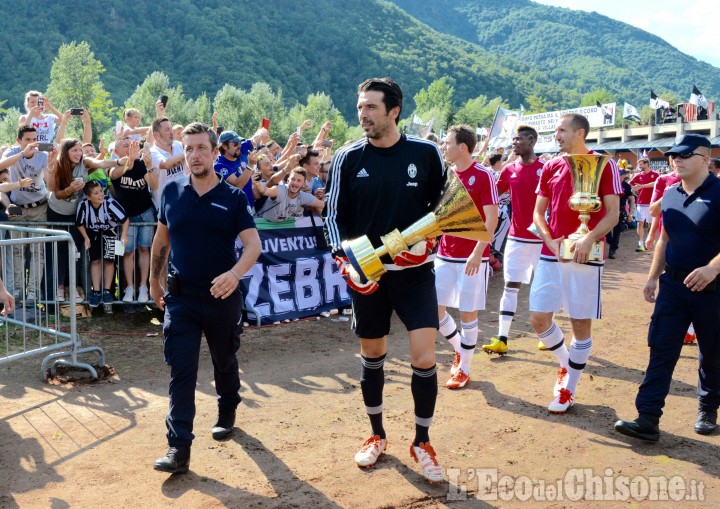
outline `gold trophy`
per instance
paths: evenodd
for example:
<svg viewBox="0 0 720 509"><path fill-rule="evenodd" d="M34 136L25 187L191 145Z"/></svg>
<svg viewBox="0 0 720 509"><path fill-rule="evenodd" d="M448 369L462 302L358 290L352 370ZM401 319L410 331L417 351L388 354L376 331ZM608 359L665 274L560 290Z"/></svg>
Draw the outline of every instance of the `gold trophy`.
<svg viewBox="0 0 720 509"><path fill-rule="evenodd" d="M381 260L382 256L389 254L391 258L418 242L444 234L448 234L472 240L488 242L492 240L493 234L487 230L481 216L468 192L454 171L450 170L439 202L433 210L401 232L396 229L381 237L383 245L375 250L367 236L362 236L353 240L342 242L342 247L350 263L358 273L363 284L369 281L378 281L386 271Z"/></svg>
<svg viewBox="0 0 720 509"><path fill-rule="evenodd" d="M598 195L601 175L611 156L594 154L571 154L562 156L569 165L573 181L573 194L569 201L569 205L572 210L579 212L580 226L575 232L561 242L560 249L560 258L570 262L573 258L573 252L569 251L572 244L589 233L588 222L590 218L590 213L595 212L601 209L602 203ZM600 241L594 243L587 261L599 261L603 260L604 242Z"/></svg>

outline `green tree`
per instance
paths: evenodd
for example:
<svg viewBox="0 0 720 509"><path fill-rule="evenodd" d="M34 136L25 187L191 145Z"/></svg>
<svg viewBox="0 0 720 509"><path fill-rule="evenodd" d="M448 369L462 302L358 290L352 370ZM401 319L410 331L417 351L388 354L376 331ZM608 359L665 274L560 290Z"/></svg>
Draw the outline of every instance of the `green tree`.
<svg viewBox="0 0 720 509"><path fill-rule="evenodd" d="M550 111L555 107L555 103L552 102L543 97L533 94L526 97L527 104L525 107L525 114L530 114L541 113L545 112Z"/></svg>
<svg viewBox="0 0 720 509"><path fill-rule="evenodd" d="M595 106L598 102L601 104L616 102L616 97L610 92L604 88L599 88L591 91L583 95L581 101L581 106Z"/></svg>
<svg viewBox="0 0 720 509"><path fill-rule="evenodd" d="M484 110L488 103L488 99L484 94L475 98L467 100L455 113L453 119L453 123L458 124L466 124L475 127L486 125Z"/></svg>
<svg viewBox="0 0 720 509"><path fill-rule="evenodd" d="M70 108L86 108L91 114L94 137L109 127L111 123L114 110L110 98L110 94L106 91L100 78L105 69L101 62L95 58L88 43L83 41L79 43L73 42L60 46L57 57L53 61L50 73L51 80L46 93L58 110L63 112ZM67 136L77 135L81 132L82 126L80 119L75 117L68 128Z"/></svg>
<svg viewBox="0 0 720 509"><path fill-rule="evenodd" d="M329 95L322 93L310 94L305 105L298 103L290 109L281 124L279 134L284 140L299 126L307 119L312 120L313 126L304 132L302 140L305 143L312 143L319 129L326 121L330 121L332 125L328 138L335 140L335 149L348 139L348 125L338 109L334 105Z"/></svg>
<svg viewBox="0 0 720 509"><path fill-rule="evenodd" d="M192 113L193 111L192 120L195 121L210 124L212 116L212 110L210 101L206 93L203 92L197 99L188 101L189 105L188 106L192 105Z"/></svg>
<svg viewBox="0 0 720 509"><path fill-rule="evenodd" d="M509 109L510 107L506 100L501 97L496 97L489 101L486 96L482 95L476 98L468 100L455 114L453 119L453 123L460 124L467 124L473 127L490 127L493 121L498 108L502 108Z"/></svg>
<svg viewBox="0 0 720 509"><path fill-rule="evenodd" d="M252 123L253 113L249 107L249 94L245 91L232 85L225 84L222 89L218 91L213 102L214 110L217 114L218 125L222 125L225 130L232 130L237 132L242 136L251 136L254 130L248 134L247 131Z"/></svg>
<svg viewBox="0 0 720 509"><path fill-rule="evenodd" d="M282 125L280 134L285 140L296 128L309 118L313 123L312 127L303 133L302 143L312 143L323 124L329 120L331 124L330 132L327 139L335 140L335 149L347 140L348 132L348 126L340 111L335 106L329 95L320 92L316 94L310 94L307 99L307 104L298 103L289 110Z"/></svg>
<svg viewBox="0 0 720 509"><path fill-rule="evenodd" d="M427 89L421 89L414 97L416 108L415 113L427 122L434 117L433 129L437 130L446 128L453 111L453 98L455 89L452 84L452 80L446 76L432 82Z"/></svg>
<svg viewBox="0 0 720 509"><path fill-rule="evenodd" d="M196 106L194 102L188 104L181 85L171 87L169 77L163 72L155 71L144 79L125 103L125 108L136 108L141 112L143 125L150 125L156 117L156 103L162 95L169 96L165 113L172 123L185 125L195 120L195 114ZM189 105L191 111L187 110ZM208 117L205 121L209 121Z"/></svg>
<svg viewBox="0 0 720 509"><path fill-rule="evenodd" d="M10 108L0 120L0 144L14 144L16 141L18 129L19 117L23 114L18 108Z"/></svg>

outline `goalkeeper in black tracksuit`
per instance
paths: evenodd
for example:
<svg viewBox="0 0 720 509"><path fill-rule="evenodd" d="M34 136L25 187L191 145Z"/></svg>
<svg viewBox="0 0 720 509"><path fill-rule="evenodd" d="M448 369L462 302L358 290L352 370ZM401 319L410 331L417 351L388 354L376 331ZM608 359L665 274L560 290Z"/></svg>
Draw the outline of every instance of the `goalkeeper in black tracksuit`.
<svg viewBox="0 0 720 509"><path fill-rule="evenodd" d="M373 432L354 458L360 467L372 466L388 444L382 422L384 373L383 368L393 309L409 332L412 369L411 388L415 406L415 438L410 447L411 456L420 463L424 476L431 481L439 481L445 476L429 440L428 430L432 420L437 394L437 378L435 360L435 340L438 327L437 302L431 253L436 239L423 241L391 259L388 255L382 260L387 271L378 282L361 283L344 256L340 243L366 235L375 248L381 245L380 237L396 229L403 230L432 210L439 198L446 178L444 163L440 151L434 143L401 134L397 127L402 105L402 90L391 78L369 79L359 86L358 117L365 133L365 138L341 149L334 156L326 188L326 211L325 234L351 290L354 314L353 328L361 343L361 389Z"/></svg>

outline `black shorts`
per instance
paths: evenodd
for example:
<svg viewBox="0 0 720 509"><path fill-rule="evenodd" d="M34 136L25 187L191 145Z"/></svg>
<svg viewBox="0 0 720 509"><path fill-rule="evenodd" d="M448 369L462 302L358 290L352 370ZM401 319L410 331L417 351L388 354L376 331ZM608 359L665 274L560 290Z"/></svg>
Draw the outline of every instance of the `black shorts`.
<svg viewBox="0 0 720 509"><path fill-rule="evenodd" d="M90 244L89 257L92 262L101 259L109 261L115 261L115 244L116 236L114 232L109 232L105 233L87 230L88 237L90 238Z"/></svg>
<svg viewBox="0 0 720 509"><path fill-rule="evenodd" d="M387 336L390 330L391 317L394 310L408 331L424 328L439 328L434 267L432 263L427 263L422 266L395 271L389 271L381 277L378 290L370 295L362 295L352 291L353 316L353 330L358 337L365 339L375 339Z"/></svg>

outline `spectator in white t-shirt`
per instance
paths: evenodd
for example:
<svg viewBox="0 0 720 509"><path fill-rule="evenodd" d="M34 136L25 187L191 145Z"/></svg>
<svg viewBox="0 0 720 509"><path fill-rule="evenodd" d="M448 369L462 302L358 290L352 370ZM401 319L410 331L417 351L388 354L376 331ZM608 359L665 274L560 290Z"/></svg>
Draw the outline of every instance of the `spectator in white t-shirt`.
<svg viewBox="0 0 720 509"><path fill-rule="evenodd" d="M134 141L138 141L148 134L150 127L142 127L141 124L142 118L141 113L138 109L132 108L127 108L123 114L124 124L122 132L122 136Z"/></svg>
<svg viewBox="0 0 720 509"><path fill-rule="evenodd" d="M167 182L182 178L185 174L185 158L182 144L173 138L173 130L172 125L169 119L165 117L155 118L152 124L152 131L155 143L150 151L153 159L152 168L148 168L148 173L152 174L156 173L157 182L156 186L151 182L153 201L157 211L160 207L160 198L162 190Z"/></svg>
<svg viewBox="0 0 720 509"><path fill-rule="evenodd" d="M37 141L43 143L49 143L53 141L55 137L55 125L62 115L52 104L49 98L45 97L39 91L28 91L25 96L25 102L26 114L20 116L19 121L19 128L28 125L35 128L37 135ZM51 114L43 114L49 110Z"/></svg>
<svg viewBox="0 0 720 509"><path fill-rule="evenodd" d="M274 187L267 187L260 183L261 194L268 197L261 209L257 212L257 216L272 222L281 222L293 217L302 217L306 207L310 208L314 213L321 214L324 207L324 202L315 198L312 194L302 191L306 184L307 173L302 168L296 168L290 172L288 184L282 183Z"/></svg>

